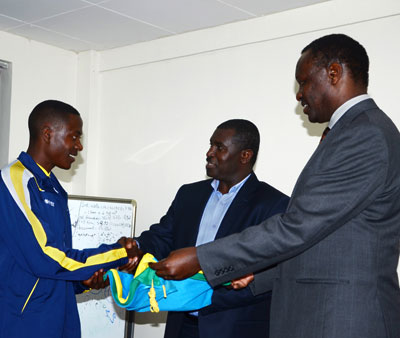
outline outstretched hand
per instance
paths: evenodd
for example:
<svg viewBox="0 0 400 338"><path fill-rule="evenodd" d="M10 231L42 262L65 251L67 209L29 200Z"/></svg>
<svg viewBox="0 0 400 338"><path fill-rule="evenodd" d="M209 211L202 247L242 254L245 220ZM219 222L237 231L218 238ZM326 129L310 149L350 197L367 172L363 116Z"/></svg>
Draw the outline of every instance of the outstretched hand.
<svg viewBox="0 0 400 338"><path fill-rule="evenodd" d="M240 278L236 279L231 282L231 285L233 289L238 290L247 287L254 279L254 274L252 273L249 274L244 276Z"/></svg>
<svg viewBox="0 0 400 338"><path fill-rule="evenodd" d="M150 268L154 269L159 277L169 280L181 280L192 276L197 273L201 269L200 264L198 260L196 249L195 247L190 247L172 251L168 257L158 262L154 263L149 263Z"/></svg>
<svg viewBox="0 0 400 338"><path fill-rule="evenodd" d="M109 284L109 279L104 280L103 278L105 273L103 269L99 269L101 270L96 271L90 278L82 282L83 285L91 289L96 289L96 290L104 288L108 286Z"/></svg>
<svg viewBox="0 0 400 338"><path fill-rule="evenodd" d="M119 267L120 272L121 271L125 271L129 273L130 273L134 272L139 262L143 255L143 251L138 248L136 241L132 238L121 237L118 241L119 244L124 247L127 253L128 257L128 261L129 262L124 265Z"/></svg>

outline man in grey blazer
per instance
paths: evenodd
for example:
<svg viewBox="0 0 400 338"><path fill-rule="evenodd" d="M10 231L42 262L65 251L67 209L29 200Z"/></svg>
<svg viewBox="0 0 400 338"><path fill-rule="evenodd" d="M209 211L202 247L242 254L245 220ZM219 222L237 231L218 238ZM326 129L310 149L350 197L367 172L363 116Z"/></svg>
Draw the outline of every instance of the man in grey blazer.
<svg viewBox="0 0 400 338"><path fill-rule="evenodd" d="M317 39L304 48L296 68L296 77L299 87L296 97L311 122L329 122L330 131L319 145L298 178L286 213L274 216L242 232L196 248L188 248L173 252L167 259L151 266L164 278L179 279L191 275L201 268L211 285L215 286L244 275L251 274L234 285L244 284L255 277L250 285L255 294L264 290L269 277L261 270L278 262L279 272L273 286L270 338L400 338L400 293L396 269L399 255L400 219L400 135L394 124L367 94L369 61L366 51L358 42L343 34L334 34Z"/></svg>

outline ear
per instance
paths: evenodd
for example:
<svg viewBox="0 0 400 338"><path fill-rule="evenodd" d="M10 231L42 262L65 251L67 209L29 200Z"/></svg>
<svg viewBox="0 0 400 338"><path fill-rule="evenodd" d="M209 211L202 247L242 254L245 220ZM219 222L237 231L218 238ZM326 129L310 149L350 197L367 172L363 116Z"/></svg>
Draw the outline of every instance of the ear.
<svg viewBox="0 0 400 338"><path fill-rule="evenodd" d="M327 70L329 79L332 85L336 85L343 75L343 68L341 64L336 62L334 62L329 65Z"/></svg>
<svg viewBox="0 0 400 338"><path fill-rule="evenodd" d="M246 149L241 151L241 156L240 160L242 164L246 164L249 163L254 154L252 150L250 149Z"/></svg>
<svg viewBox="0 0 400 338"><path fill-rule="evenodd" d="M41 130L41 137L44 143L50 143L50 141L52 137L52 128L50 126L46 125L44 125Z"/></svg>

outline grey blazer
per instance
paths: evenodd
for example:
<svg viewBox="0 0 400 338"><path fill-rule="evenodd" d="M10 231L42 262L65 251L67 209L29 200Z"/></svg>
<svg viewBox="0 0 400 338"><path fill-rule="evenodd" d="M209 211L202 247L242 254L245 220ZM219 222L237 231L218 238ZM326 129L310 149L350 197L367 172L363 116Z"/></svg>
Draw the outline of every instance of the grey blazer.
<svg viewBox="0 0 400 338"><path fill-rule="evenodd" d="M376 105L371 98L355 105L340 119L314 153L298 178L286 213L274 216L240 233L198 247L197 251L202 269L211 285L215 286L251 272L258 272L252 287L255 294L264 291L271 277L261 270L278 262L278 276L274 279L270 326L270 338L400 338L400 293L396 269L399 255L400 219L400 135L394 124Z"/></svg>

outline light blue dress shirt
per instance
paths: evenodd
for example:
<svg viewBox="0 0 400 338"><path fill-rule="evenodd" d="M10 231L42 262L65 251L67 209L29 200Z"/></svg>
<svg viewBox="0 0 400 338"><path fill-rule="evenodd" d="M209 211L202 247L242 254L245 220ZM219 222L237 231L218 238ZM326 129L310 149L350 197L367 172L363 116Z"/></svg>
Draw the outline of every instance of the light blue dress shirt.
<svg viewBox="0 0 400 338"><path fill-rule="evenodd" d="M223 219L232 202L241 188L250 176L250 174L240 182L230 188L229 193L223 194L218 191L219 181L215 179L210 183L213 188L213 191L204 210L200 224L196 244L196 246L210 242L214 240ZM198 316L198 310L190 313L189 315Z"/></svg>
<svg viewBox="0 0 400 338"><path fill-rule="evenodd" d="M219 180L214 179L211 184L214 190L211 195L204 210L201 221L199 226L199 230L196 243L196 246L210 242L214 240L219 228L222 221L226 213L232 202L243 185L250 176L250 174L240 182L235 185L231 187L228 193L224 194L218 191Z"/></svg>

